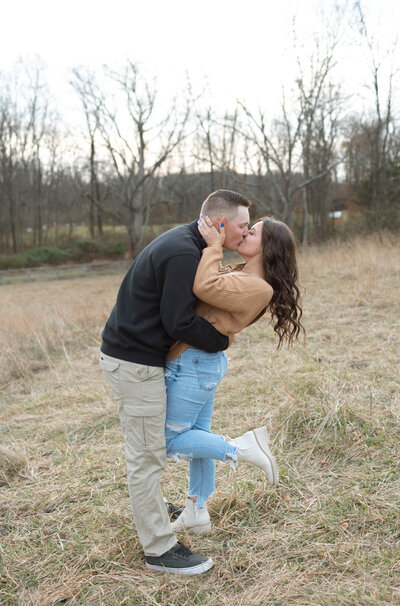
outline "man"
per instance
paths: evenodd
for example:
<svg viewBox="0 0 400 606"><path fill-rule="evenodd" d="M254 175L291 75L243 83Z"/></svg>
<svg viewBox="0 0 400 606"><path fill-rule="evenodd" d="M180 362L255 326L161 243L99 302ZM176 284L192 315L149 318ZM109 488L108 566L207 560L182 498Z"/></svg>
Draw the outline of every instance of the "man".
<svg viewBox="0 0 400 606"><path fill-rule="evenodd" d="M159 480L166 458L164 429L166 405L166 394L163 371L165 355L176 340L211 353L224 350L229 346L229 338L221 334L207 321L195 314L196 299L191 290L202 249L206 246L195 221L168 231L151 242L135 259L121 284L115 305L103 331L100 362L116 398L125 441L129 496L136 528L145 553L146 566L152 569L185 574L200 574L213 566L212 559L195 554L175 539L162 495ZM208 196L202 206L201 214L208 214L216 225L223 223L225 227L225 247L234 251L248 234L249 210L250 202L238 193L227 190L218 190Z"/></svg>

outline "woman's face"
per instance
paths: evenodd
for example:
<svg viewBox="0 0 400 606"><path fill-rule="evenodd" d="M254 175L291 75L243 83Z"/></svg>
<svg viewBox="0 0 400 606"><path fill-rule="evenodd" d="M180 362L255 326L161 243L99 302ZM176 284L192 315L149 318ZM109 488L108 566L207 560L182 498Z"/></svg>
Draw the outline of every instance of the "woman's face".
<svg viewBox="0 0 400 606"><path fill-rule="evenodd" d="M252 257L262 253L262 231L263 221L259 221L249 230L248 235L244 238L242 243L238 246L237 251L241 254L246 257Z"/></svg>

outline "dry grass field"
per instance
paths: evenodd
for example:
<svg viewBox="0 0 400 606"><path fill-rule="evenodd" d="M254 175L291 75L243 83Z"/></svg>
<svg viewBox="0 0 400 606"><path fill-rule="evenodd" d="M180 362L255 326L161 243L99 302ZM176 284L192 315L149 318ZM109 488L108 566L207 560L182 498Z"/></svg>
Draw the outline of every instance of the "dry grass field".
<svg viewBox="0 0 400 606"><path fill-rule="evenodd" d="M1 405L0 410L0 521L1 559L0 602L4 605L78 605L331 606L400 604L400 377L400 240L384 236L306 250L301 255L301 281L306 290L304 298L304 321L308 334L306 343L276 353L274 332L263 319L242 333L229 351L230 367L217 395L213 430L234 437L254 426L268 425L281 475L281 484L274 488L267 484L258 470L241 465L235 474L228 465L217 463L217 489L210 503L213 531L208 537L183 536L193 550L212 556L216 566L203 576L183 578L147 571L131 517L126 486L123 442L112 395L98 365L99 334L113 304L121 276L0 286ZM163 477L163 492L170 501L184 503L187 467L169 461Z"/></svg>

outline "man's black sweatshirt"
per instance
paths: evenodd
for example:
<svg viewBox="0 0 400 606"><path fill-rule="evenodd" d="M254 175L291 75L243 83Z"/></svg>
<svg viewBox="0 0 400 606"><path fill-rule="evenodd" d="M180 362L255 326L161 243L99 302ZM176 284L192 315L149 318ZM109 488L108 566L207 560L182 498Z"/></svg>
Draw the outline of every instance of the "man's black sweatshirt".
<svg viewBox="0 0 400 606"><path fill-rule="evenodd" d="M101 351L113 357L141 364L153 366L163 366L166 353L175 341L182 341L196 348L212 353L226 349L228 345L228 338L217 331L209 322L197 315L195 311L196 301L192 288L197 267L201 257L201 251L206 245L197 228L197 221L170 230L155 239L135 259L123 280L117 296L117 301L103 330Z"/></svg>

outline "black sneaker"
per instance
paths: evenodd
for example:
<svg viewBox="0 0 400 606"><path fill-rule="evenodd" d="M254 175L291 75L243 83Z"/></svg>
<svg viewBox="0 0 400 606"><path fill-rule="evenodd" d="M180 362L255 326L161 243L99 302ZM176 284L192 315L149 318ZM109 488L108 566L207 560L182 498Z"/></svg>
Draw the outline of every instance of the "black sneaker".
<svg viewBox="0 0 400 606"><path fill-rule="evenodd" d="M169 502L166 503L167 506L169 515L172 520L176 520L180 515L183 511L184 508L182 507L177 506Z"/></svg>
<svg viewBox="0 0 400 606"><path fill-rule="evenodd" d="M207 571L213 566L213 562L211 558L198 555L193 553L182 543L178 542L175 546L160 556L145 556L146 562L146 566L151 569L166 572L184 574L200 574Z"/></svg>

